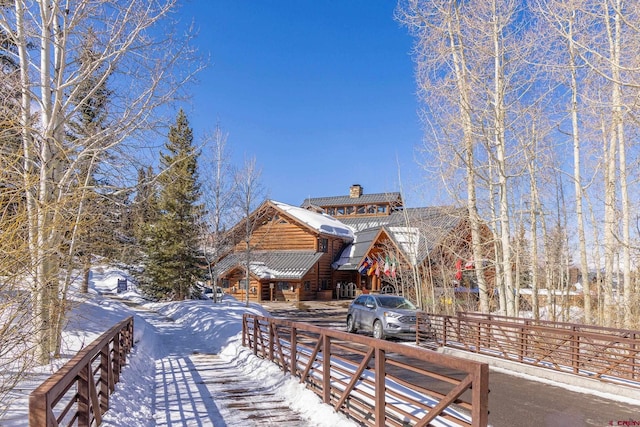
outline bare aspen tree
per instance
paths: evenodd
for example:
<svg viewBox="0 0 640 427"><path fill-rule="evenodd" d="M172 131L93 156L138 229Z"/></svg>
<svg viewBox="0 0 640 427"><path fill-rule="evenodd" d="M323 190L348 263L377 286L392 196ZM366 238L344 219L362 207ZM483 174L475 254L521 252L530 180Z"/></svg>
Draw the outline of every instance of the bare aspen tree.
<svg viewBox="0 0 640 427"><path fill-rule="evenodd" d="M262 212L255 212L253 216L251 214L264 197L264 189L260 181L261 171L256 162L255 158L246 159L243 168L236 173L235 183L237 190L237 196L235 206L240 217L244 218L243 237L245 247L244 251L245 277L245 302L248 307L249 303L249 298L251 274L251 267L253 248L251 239L255 227L261 223L262 219Z"/></svg>
<svg viewBox="0 0 640 427"><path fill-rule="evenodd" d="M16 49L12 54L20 69L20 127L22 143L22 178L26 211L26 224L34 310L38 317L38 336L40 361L45 362L59 353L61 324L64 320L65 300L73 276L62 272L73 267L64 263L65 253L75 253L71 248L77 245L78 230L76 218L82 214L88 170L81 166L104 158L103 153L132 144L148 129L155 125L157 108L179 97L178 90L200 66L198 61L178 65L180 60L188 61L194 56L184 37L177 37L168 30L162 41L151 36L152 28L168 22L169 13L175 9L176 1L170 0L150 3L142 0L113 1L97 0L80 0L76 2L15 0L11 9L3 10L0 19L0 29L11 36ZM65 133L71 121L80 114L81 105L101 87L109 75L114 94L103 128L75 141L66 140ZM83 35L93 30L93 55L91 60L81 61ZM95 76L99 69L99 77L93 90L87 89L83 82Z"/></svg>
<svg viewBox="0 0 640 427"><path fill-rule="evenodd" d="M594 23L588 30L581 33L578 42L580 58L598 78L592 104L594 115L599 116L600 129L602 136L603 177L604 185L604 272L603 283L604 325L613 326L619 320L621 324L629 324L631 317L632 286L631 281L631 240L629 186L626 129L638 127L630 113L639 88L636 55L640 34L636 24L640 15L638 4L619 1L594 0L583 5L582 9ZM620 271L623 277L614 294L614 284ZM615 261L620 253L620 262Z"/></svg>
<svg viewBox="0 0 640 427"><path fill-rule="evenodd" d="M406 230L404 234L407 241L407 246L405 250L408 255L408 262L409 268L405 270L404 276L409 279L413 286L413 291L415 295L415 300L418 306L422 308L426 307L423 289L424 287L418 262L419 253L420 232L414 227L412 227L412 218L408 215L408 210L404 209L402 213ZM435 297L433 289L433 284L431 276L429 276L429 281L426 286L431 290L431 295L429 299L433 307L435 303ZM399 182L401 183L400 173L398 173ZM402 183L400 189L402 194ZM396 259L400 260L399 255Z"/></svg>
<svg viewBox="0 0 640 427"><path fill-rule="evenodd" d="M205 137L205 150L203 154L205 170L203 174L205 177L203 187L204 200L206 209L204 224L206 228L204 232L203 250L208 267L209 275L215 290L215 286L219 286L214 276L213 265L220 257L228 244L226 238L229 227L236 222L236 218L232 216L233 203L236 196L236 184L234 180L234 172L229 160L227 145L228 136L218 124L212 134Z"/></svg>
<svg viewBox="0 0 640 427"><path fill-rule="evenodd" d="M430 112L427 119L439 123L435 110L438 103L433 97L440 98L458 114L461 120L453 120L447 125L436 124L435 127L455 126L460 122L460 127L448 135L459 136L463 143L459 149L456 145L457 141L442 140L433 142L447 146L442 151L455 155L462 163L465 170L467 206L472 236L472 246L476 276L479 288L480 310L489 313L489 300L482 256L480 229L480 218L477 205L475 145L471 83L474 79L466 62L466 53L469 48L464 34L459 2L447 0L436 2L427 2L411 0L401 4L397 11L397 18L406 25L416 38L415 51L417 66L418 83L423 100ZM450 112L446 112L443 122L455 115ZM452 89L452 98L446 93Z"/></svg>
<svg viewBox="0 0 640 427"><path fill-rule="evenodd" d="M570 78L569 83L571 96L569 109L571 117L571 134L573 146L573 177L576 209L575 213L578 236L580 264L584 301L584 323L591 323L591 298L587 257L585 222L583 208L584 191L582 181L581 158L581 148L578 99L580 94L579 88L578 73L579 60L575 38L576 14L575 3L556 2L549 4L545 15L560 36L566 43L568 67Z"/></svg>
<svg viewBox="0 0 640 427"><path fill-rule="evenodd" d="M631 13L627 16L622 15L623 11L632 8L624 9L622 0L614 0L612 10L614 15L612 28L608 30L610 39L612 90L612 102L614 134L617 140L618 148L618 161L622 216L621 230L622 250L623 291L622 310L623 318L622 325L630 328L633 320L631 306L632 297L631 268L631 238L630 233L631 221L628 182L625 130L625 111L627 107L624 103L622 90L624 86L622 72L624 66L622 57L623 31L624 20L631 19L630 23L636 22L640 15ZM633 43L627 45L631 49L637 50L637 44ZM638 32L638 28L633 28L633 32Z"/></svg>

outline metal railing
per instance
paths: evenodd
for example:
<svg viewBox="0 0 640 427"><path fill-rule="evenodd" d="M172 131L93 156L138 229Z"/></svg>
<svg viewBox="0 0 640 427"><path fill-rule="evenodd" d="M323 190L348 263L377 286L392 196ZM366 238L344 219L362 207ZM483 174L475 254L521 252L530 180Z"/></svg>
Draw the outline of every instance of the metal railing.
<svg viewBox="0 0 640 427"><path fill-rule="evenodd" d="M102 415L109 409L109 396L113 393L121 371L126 362L126 357L133 345L133 317L129 317L115 325L86 347L79 352L58 371L46 380L29 395L29 426L34 427L68 425L76 425L80 427L102 424Z"/></svg>
<svg viewBox="0 0 640 427"><path fill-rule="evenodd" d="M640 331L624 330L577 324L554 322L471 313L459 313L455 316L450 316L419 313L417 318L418 326L418 345L449 347L577 375L640 388ZM429 336L424 335L428 330Z"/></svg>
<svg viewBox="0 0 640 427"><path fill-rule="evenodd" d="M443 425L486 426L488 421L488 365L441 354L421 348L296 322L245 314L243 318L242 346L250 347L256 356L270 360L283 370L298 378L327 404L363 425L382 426L425 426L437 420Z"/></svg>

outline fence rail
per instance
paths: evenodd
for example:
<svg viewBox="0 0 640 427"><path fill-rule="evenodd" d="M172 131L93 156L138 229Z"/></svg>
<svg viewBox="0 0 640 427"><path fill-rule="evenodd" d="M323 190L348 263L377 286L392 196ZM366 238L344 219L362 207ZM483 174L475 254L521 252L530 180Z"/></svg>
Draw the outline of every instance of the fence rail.
<svg viewBox="0 0 640 427"><path fill-rule="evenodd" d="M640 388L640 331L623 330L576 324L539 321L528 319L470 313L459 313L455 316L450 316L419 313L417 320L418 324L418 343L422 345L434 345L455 348L481 354L600 380Z"/></svg>
<svg viewBox="0 0 640 427"><path fill-rule="evenodd" d="M126 357L133 345L133 317L129 317L112 327L88 346L80 351L57 372L46 380L29 395L29 426L34 427L49 427L63 425L75 425L82 427L101 424L103 415L109 407L109 397L114 390L121 371L126 362Z"/></svg>
<svg viewBox="0 0 640 427"><path fill-rule="evenodd" d="M486 426L488 421L488 365L436 353L425 349L324 328L309 324L244 314L242 344L252 350L255 355L276 363L283 370L298 378L327 404L363 425L382 426L425 426L437 420L442 425Z"/></svg>

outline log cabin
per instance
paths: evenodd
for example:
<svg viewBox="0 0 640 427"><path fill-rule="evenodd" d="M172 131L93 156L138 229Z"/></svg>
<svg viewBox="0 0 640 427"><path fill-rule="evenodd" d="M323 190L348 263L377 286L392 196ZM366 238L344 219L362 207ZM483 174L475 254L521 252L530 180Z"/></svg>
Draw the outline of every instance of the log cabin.
<svg viewBox="0 0 640 427"><path fill-rule="evenodd" d="M404 208L400 192L364 194L362 186L356 184L350 187L349 195L306 199L299 207L271 200L267 200L247 218L231 229L232 247L214 267L215 281L226 292L241 300L264 301L279 300L296 301L352 298L363 292L381 292L402 293L417 300L416 283L449 287L463 284L460 270L465 270L466 286L473 288L473 275L469 275L470 235L465 209L446 207ZM247 284L247 264L249 276Z"/></svg>

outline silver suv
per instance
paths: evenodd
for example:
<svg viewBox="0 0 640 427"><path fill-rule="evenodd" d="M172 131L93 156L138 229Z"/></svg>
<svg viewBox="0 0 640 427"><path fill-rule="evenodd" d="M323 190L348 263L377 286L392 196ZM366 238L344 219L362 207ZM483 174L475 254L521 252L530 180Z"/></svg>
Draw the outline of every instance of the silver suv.
<svg viewBox="0 0 640 427"><path fill-rule="evenodd" d="M355 332L359 330L372 332L374 337L380 339L384 339L389 336L400 337L410 337L415 338L416 332L416 309L415 305L405 298L400 296L390 295L378 295L364 294L359 296L350 304L347 315L347 332Z"/></svg>

